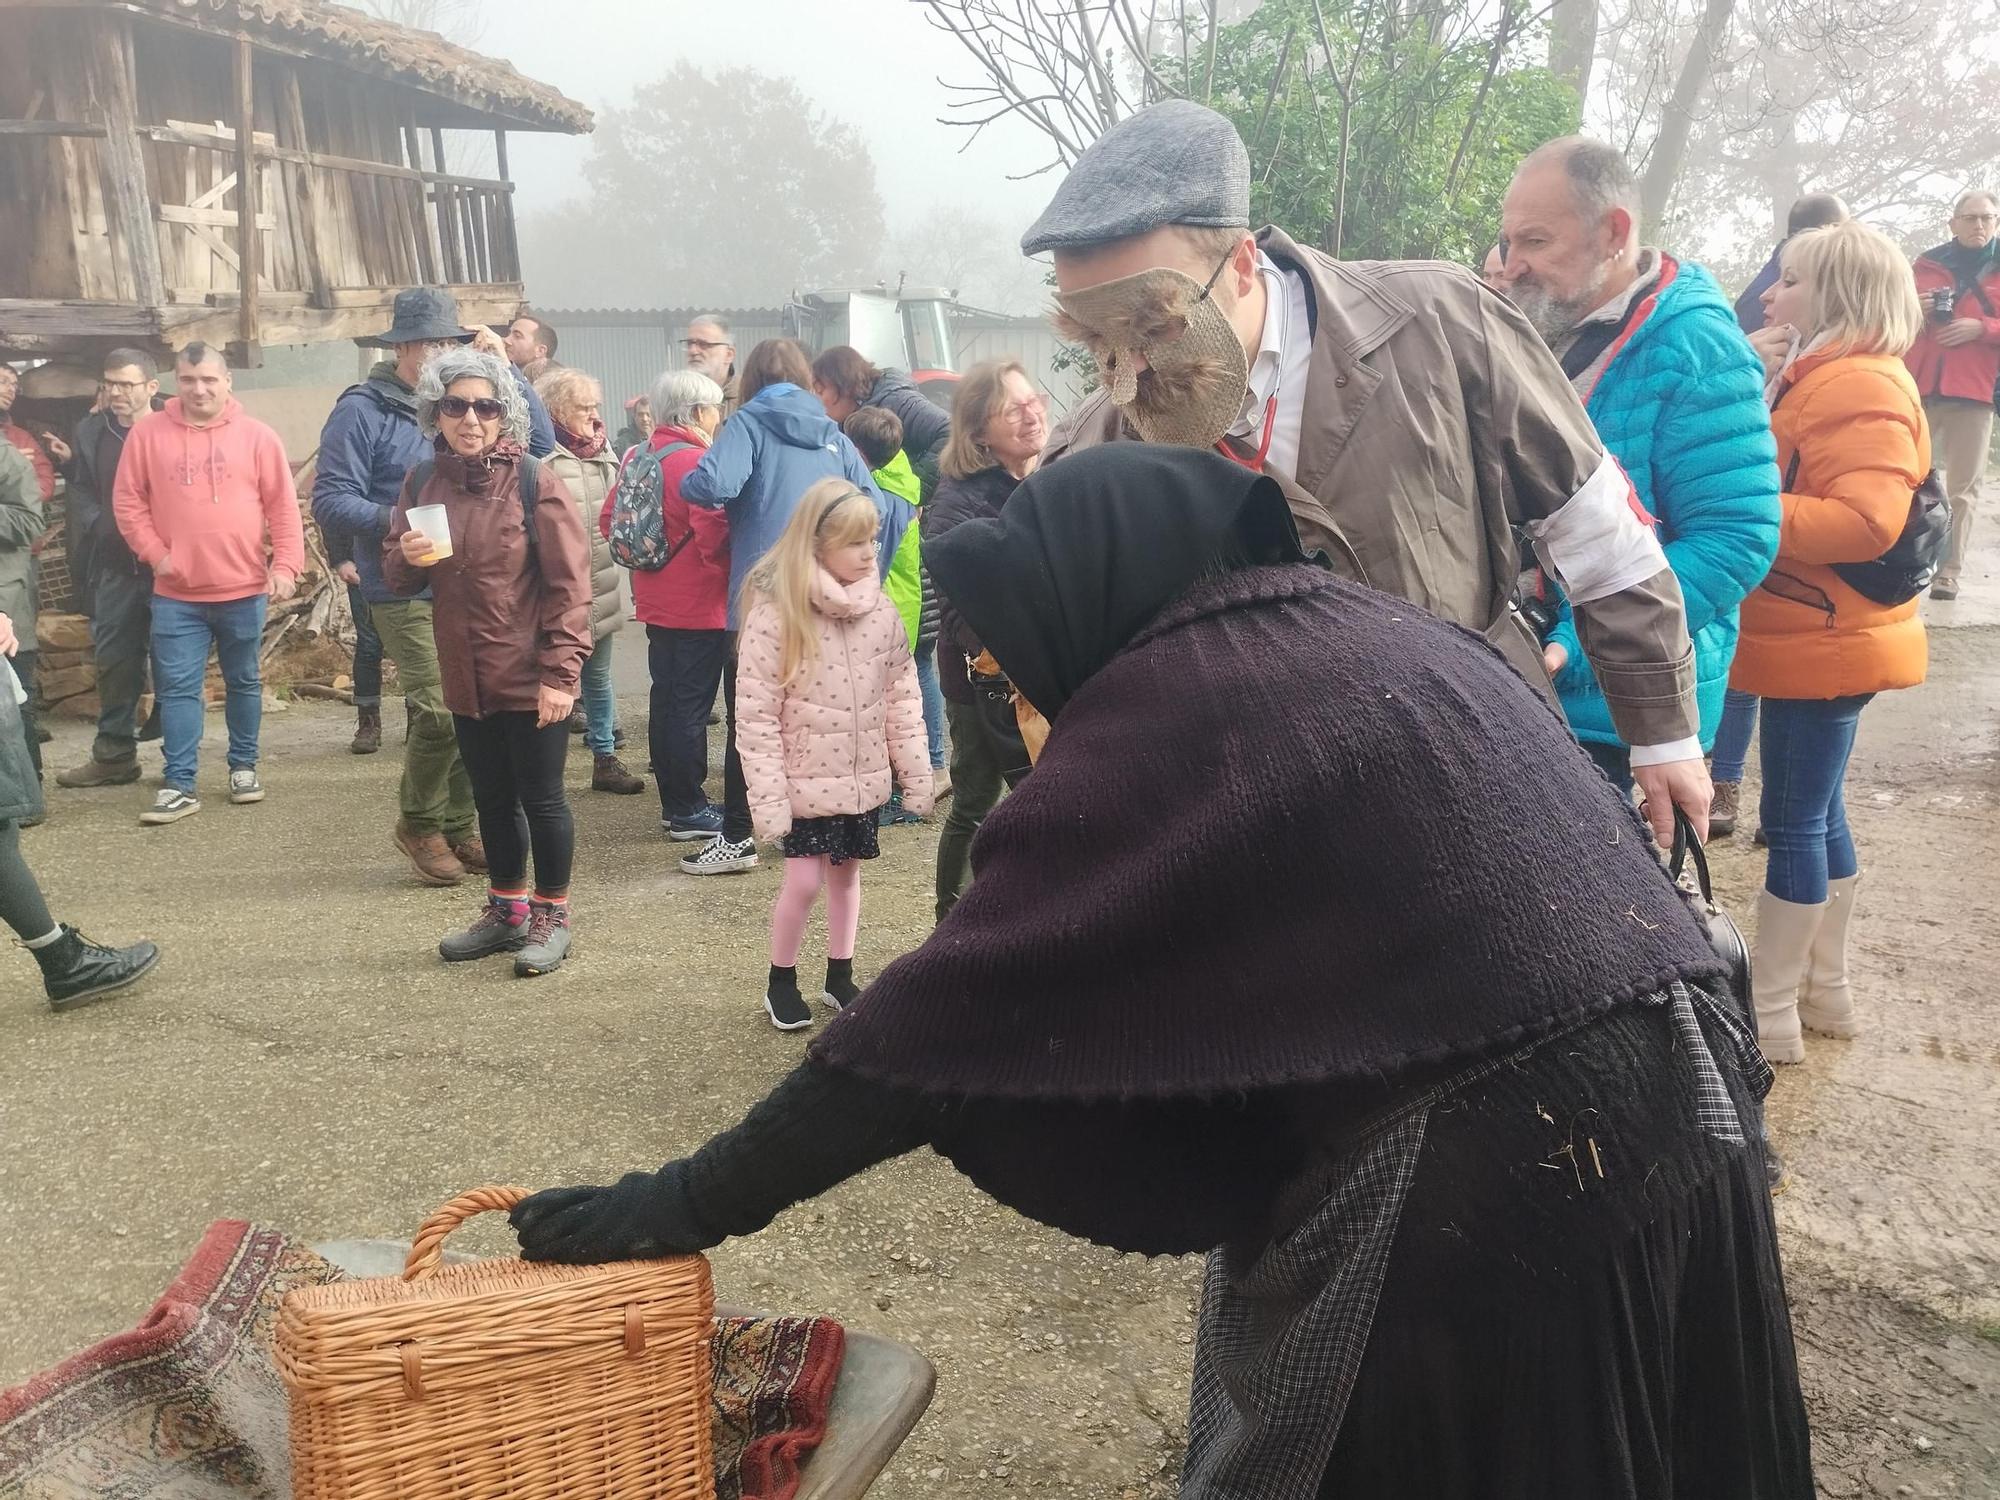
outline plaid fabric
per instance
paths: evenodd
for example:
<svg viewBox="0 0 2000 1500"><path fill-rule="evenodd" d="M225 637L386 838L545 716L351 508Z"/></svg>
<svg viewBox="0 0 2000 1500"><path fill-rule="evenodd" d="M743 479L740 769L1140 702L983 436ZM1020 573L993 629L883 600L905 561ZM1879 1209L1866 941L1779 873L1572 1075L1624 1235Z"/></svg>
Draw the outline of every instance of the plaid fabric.
<svg viewBox="0 0 2000 1500"><path fill-rule="evenodd" d="M1198 1329L1181 1500L1314 1500L1331 1457L1369 1338L1388 1259L1434 1106L1462 1093L1497 1070L1517 1065L1553 1037L1476 1065L1407 1100L1360 1132L1347 1152L1317 1169L1313 1186L1325 1190L1310 1213L1285 1237L1253 1252L1227 1246L1208 1257ZM1676 983L1640 1003L1663 1010L1692 1071L1699 1122L1705 1131L1731 1144L1745 1146L1744 1127L1707 1038L1717 1032L1759 1100L1771 1087L1771 1072L1742 1016L1699 987Z"/></svg>

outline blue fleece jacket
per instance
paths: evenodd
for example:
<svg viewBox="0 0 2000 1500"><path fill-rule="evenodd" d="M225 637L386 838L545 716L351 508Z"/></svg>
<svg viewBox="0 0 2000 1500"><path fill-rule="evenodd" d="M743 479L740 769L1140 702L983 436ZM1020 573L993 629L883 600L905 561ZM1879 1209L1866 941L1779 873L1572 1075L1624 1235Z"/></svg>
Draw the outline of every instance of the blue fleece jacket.
<svg viewBox="0 0 2000 1500"><path fill-rule="evenodd" d="M379 364L368 380L341 394L322 430L311 500L313 516L333 550L341 550L343 537L360 575L363 595L371 604L402 600L385 586L381 571L381 547L407 472L429 454L431 445L418 428L412 392Z"/></svg>
<svg viewBox="0 0 2000 1500"><path fill-rule="evenodd" d="M1585 407L1605 444L1622 465L1651 516L1684 596L1687 626L1695 647L1701 744L1708 749L1717 730L1738 632L1738 603L1766 576L1777 553L1780 512L1776 450L1763 397L1763 370L1738 326L1733 307L1704 268L1665 257L1661 278L1639 320L1601 375ZM1559 697L1580 740L1620 743L1566 606L1551 640L1566 647L1569 662L1555 679Z"/></svg>
<svg viewBox="0 0 2000 1500"><path fill-rule="evenodd" d="M680 493L689 503L726 510L730 529L729 630L738 628L738 600L745 575L773 546L806 489L824 477L844 477L876 501L882 520L877 542L884 578L903 535L917 513L904 499L882 494L858 451L828 416L818 399L790 382L767 386L726 421L707 453L681 483Z"/></svg>

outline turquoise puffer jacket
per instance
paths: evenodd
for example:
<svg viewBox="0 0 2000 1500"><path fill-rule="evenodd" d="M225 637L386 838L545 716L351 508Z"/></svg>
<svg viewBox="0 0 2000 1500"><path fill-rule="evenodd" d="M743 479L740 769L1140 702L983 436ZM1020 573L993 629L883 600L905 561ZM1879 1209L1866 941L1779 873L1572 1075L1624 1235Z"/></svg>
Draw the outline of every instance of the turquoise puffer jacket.
<svg viewBox="0 0 2000 1500"><path fill-rule="evenodd" d="M1739 601L1767 575L1779 547L1780 479L1763 389L1763 371L1739 327L1732 307L1706 270L1663 255L1662 280L1594 388L1586 408L1605 445L1625 469L1655 526L1684 596L1688 628L1695 645L1701 744L1709 749L1717 729L1737 638ZM1621 742L1565 607L1550 641L1565 646L1569 660L1555 680L1562 704L1579 739L1614 744Z"/></svg>

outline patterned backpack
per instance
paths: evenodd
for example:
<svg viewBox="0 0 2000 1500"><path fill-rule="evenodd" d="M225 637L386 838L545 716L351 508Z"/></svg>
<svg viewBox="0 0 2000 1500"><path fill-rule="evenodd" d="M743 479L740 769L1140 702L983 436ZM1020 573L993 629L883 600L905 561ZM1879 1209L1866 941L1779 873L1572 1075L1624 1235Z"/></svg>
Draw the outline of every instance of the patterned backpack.
<svg viewBox="0 0 2000 1500"><path fill-rule="evenodd" d="M669 455L696 445L676 441L653 453L644 443L629 450L617 481L608 540L614 562L635 572L663 570L693 537L693 527L669 546L666 538L663 511L663 460Z"/></svg>

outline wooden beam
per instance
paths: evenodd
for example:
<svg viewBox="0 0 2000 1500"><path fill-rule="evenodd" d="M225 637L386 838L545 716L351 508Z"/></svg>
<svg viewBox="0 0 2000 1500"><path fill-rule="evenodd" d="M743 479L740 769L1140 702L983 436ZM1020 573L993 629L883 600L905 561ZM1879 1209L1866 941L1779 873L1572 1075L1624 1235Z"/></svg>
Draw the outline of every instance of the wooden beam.
<svg viewBox="0 0 2000 1500"><path fill-rule="evenodd" d="M417 221L417 251L420 276L424 285L432 285L438 283L438 242L433 238L434 222L426 193L421 186L417 189L414 208ZM421 147L417 130L414 125L405 125L401 132L407 164L411 169L422 171Z"/></svg>
<svg viewBox="0 0 2000 1500"><path fill-rule="evenodd" d="M108 215L118 233L129 265L135 300L156 307L166 301L165 282L149 195L145 160L140 147L136 78L130 19L122 15L99 13L86 22L92 45L90 74L93 92L105 119L103 191Z"/></svg>
<svg viewBox="0 0 2000 1500"><path fill-rule="evenodd" d="M262 243L256 206L255 75L255 50L247 36L238 38L235 49L237 192L238 199L239 299L239 367L261 366L258 299Z"/></svg>
<svg viewBox="0 0 2000 1500"><path fill-rule="evenodd" d="M323 205L315 168L309 162L295 165L296 204L308 274L315 303L326 306L331 283L321 247L320 222ZM290 146L304 154L310 147L304 120L301 88L296 65L284 69L284 123L291 136Z"/></svg>
<svg viewBox="0 0 2000 1500"><path fill-rule="evenodd" d="M104 126L95 124L27 119L0 120L0 136L14 136L71 137L103 139L107 133Z"/></svg>
<svg viewBox="0 0 2000 1500"><path fill-rule="evenodd" d="M162 223L223 228L240 227L240 211L169 204L161 204L156 211L157 221ZM271 213L257 215L256 224L260 230L276 230L276 219Z"/></svg>

